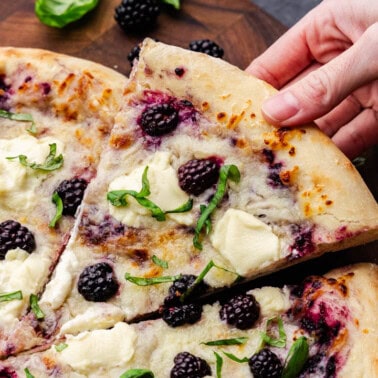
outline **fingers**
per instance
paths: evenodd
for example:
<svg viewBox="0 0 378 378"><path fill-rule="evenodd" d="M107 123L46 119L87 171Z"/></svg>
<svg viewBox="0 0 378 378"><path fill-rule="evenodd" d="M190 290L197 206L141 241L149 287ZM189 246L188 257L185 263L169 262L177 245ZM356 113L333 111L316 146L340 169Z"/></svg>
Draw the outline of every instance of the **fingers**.
<svg viewBox="0 0 378 378"><path fill-rule="evenodd" d="M318 69L312 72L303 79L295 83L277 95L270 98L263 105L262 110L264 115L268 121L275 125L282 125L289 126L302 124L319 118L327 113L356 89L373 80L378 77L378 50L374 49L377 41L378 31L378 23L368 29L354 45L344 52L329 62Z"/></svg>
<svg viewBox="0 0 378 378"><path fill-rule="evenodd" d="M351 159L357 157L361 152L378 143L378 113L372 109L368 108L362 112L350 122L339 130L333 137L332 139L337 146Z"/></svg>

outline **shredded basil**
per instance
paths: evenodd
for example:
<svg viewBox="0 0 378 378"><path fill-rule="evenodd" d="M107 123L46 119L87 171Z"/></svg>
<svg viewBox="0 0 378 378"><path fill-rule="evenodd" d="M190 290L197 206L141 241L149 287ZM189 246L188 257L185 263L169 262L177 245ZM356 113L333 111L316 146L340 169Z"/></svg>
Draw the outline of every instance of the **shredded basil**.
<svg viewBox="0 0 378 378"><path fill-rule="evenodd" d="M55 215L49 224L49 227L54 228L57 222L61 219L63 212L63 202L61 198L57 192L54 192L52 198L52 202L54 202L56 206L56 211Z"/></svg>
<svg viewBox="0 0 378 378"><path fill-rule="evenodd" d="M16 121L27 122L31 122L31 127L26 130L32 134L36 134L37 132L36 126L34 121L32 115L23 113L14 113L10 112L0 109L0 116L1 118L5 118Z"/></svg>
<svg viewBox="0 0 378 378"><path fill-rule="evenodd" d="M0 294L0 302L3 302L15 300L19 300L23 299L22 291L20 290L18 291L17 291L9 293Z"/></svg>
<svg viewBox="0 0 378 378"><path fill-rule="evenodd" d="M277 323L279 336L280 337L276 338L269 336L267 332L262 332L261 335L263 342L271 346L283 348L286 346L286 334L284 330L283 323L281 317L275 317L267 320L266 326L266 330L268 329L272 322Z"/></svg>
<svg viewBox="0 0 378 378"><path fill-rule="evenodd" d="M19 159L20 164L24 166L29 167L35 170L48 171L52 171L60 168L63 164L63 155L56 156L56 143L51 143L53 144L49 144L50 151L43 164L34 163L30 163L27 161L28 157L24 155L20 155L13 157L7 157L8 160Z"/></svg>
<svg viewBox="0 0 378 378"><path fill-rule="evenodd" d="M193 205L193 201L194 200L190 199L185 203L177 208L172 210L164 211L157 205L146 197L150 195L150 186L149 181L147 177L148 170L148 166L146 166L143 173L142 178L142 186L141 191L137 192L133 190L119 190L111 191L107 193L107 198L113 206L119 207L128 205L126 198L127 194L128 195L132 196L139 204L149 210L150 210L152 216L158 221L165 221L166 219L165 215L169 213L179 213L186 212L191 210Z"/></svg>
<svg viewBox="0 0 378 378"><path fill-rule="evenodd" d="M239 358L231 353L230 353L223 351L222 350L223 354L224 354L229 358L235 362L240 363L245 363L249 361L249 357Z"/></svg>
<svg viewBox="0 0 378 378"><path fill-rule="evenodd" d="M154 373L153 375L152 371L145 369L130 369L121 375L119 378L154 378Z"/></svg>
<svg viewBox="0 0 378 378"><path fill-rule="evenodd" d="M239 338L223 339L217 340L200 343L208 346L215 346L234 345L240 345L245 344L248 339L248 337L237 337Z"/></svg>
<svg viewBox="0 0 378 378"><path fill-rule="evenodd" d="M161 0L165 3L171 5L177 10L181 9L180 8L180 0Z"/></svg>
<svg viewBox="0 0 378 378"><path fill-rule="evenodd" d="M125 279L130 282L139 286L147 286L164 283L171 282L172 282L182 277L180 276L182 275L170 276L165 276L148 278L131 276L129 273L125 273Z"/></svg>
<svg viewBox="0 0 378 378"><path fill-rule="evenodd" d="M163 260L159 258L155 255L153 255L152 258L153 263L161 267L161 268L166 269L168 268L168 262Z"/></svg>
<svg viewBox="0 0 378 378"><path fill-rule="evenodd" d="M240 182L240 173L238 169L235 165L225 165L221 167L219 174L219 180L217 186L216 192L207 206L201 210L201 214L197 222L195 230L195 234L193 240L193 244L196 249L202 250L202 244L200 241L200 235L204 227L206 227L206 232L210 231L209 230L209 223L211 215L218 205L222 200L225 194L227 186L227 181L228 179L235 182Z"/></svg>
<svg viewBox="0 0 378 378"><path fill-rule="evenodd" d="M34 375L31 374L28 368L25 368L24 370L26 378L35 378Z"/></svg>
<svg viewBox="0 0 378 378"><path fill-rule="evenodd" d="M214 350L214 354L216 358L216 376L217 378L221 378L222 374L221 373L223 364L223 360L221 356L216 352Z"/></svg>
<svg viewBox="0 0 378 378"><path fill-rule="evenodd" d="M68 347L68 344L64 343L60 343L60 344L55 345L55 348L57 352L61 352L62 351Z"/></svg>
<svg viewBox="0 0 378 378"><path fill-rule="evenodd" d="M38 298L35 294L31 294L29 299L30 301L30 305L33 312L38 320L44 319L45 315L44 313L39 306L38 302Z"/></svg>
<svg viewBox="0 0 378 378"><path fill-rule="evenodd" d="M288 353L284 369L283 368L282 378L293 378L297 377L300 372L305 364L308 358L309 354L309 347L306 336L301 336L293 343Z"/></svg>
<svg viewBox="0 0 378 378"><path fill-rule="evenodd" d="M41 22L49 26L54 27L61 28L70 23L79 19L98 5L99 0L37 0L35 4L35 13Z"/></svg>

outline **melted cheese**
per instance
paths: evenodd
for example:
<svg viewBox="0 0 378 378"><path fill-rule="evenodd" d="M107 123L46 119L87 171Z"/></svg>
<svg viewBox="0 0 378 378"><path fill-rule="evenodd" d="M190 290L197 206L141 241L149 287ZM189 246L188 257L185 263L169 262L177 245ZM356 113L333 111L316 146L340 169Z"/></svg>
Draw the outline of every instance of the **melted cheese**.
<svg viewBox="0 0 378 378"><path fill-rule="evenodd" d="M288 292L276 287L271 287L268 286L260 288L251 290L249 293L253 294L260 306L261 314L264 317L270 318L281 314L290 308L290 304Z"/></svg>

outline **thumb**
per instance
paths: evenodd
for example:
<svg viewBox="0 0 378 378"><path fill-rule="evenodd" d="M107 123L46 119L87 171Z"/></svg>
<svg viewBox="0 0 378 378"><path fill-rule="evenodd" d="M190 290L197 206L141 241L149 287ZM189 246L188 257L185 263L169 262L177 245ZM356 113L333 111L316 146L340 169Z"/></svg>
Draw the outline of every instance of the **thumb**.
<svg viewBox="0 0 378 378"><path fill-rule="evenodd" d="M296 125L314 120L326 114L356 89L378 78L378 50L373 47L377 44L378 22L369 28L365 32L354 45L320 68L312 72L302 79L281 91L281 92L265 101L262 107L262 111L266 119L274 125Z"/></svg>

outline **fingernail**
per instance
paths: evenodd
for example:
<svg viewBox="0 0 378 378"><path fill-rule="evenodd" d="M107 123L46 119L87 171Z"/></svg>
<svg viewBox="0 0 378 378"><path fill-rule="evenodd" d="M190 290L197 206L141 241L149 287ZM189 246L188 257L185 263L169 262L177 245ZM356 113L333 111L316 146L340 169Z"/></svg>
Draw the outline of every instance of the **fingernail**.
<svg viewBox="0 0 378 378"><path fill-rule="evenodd" d="M299 110L299 103L296 97L290 92L286 91L270 98L263 103L262 107L262 111L266 117L276 123L280 123L294 116Z"/></svg>

